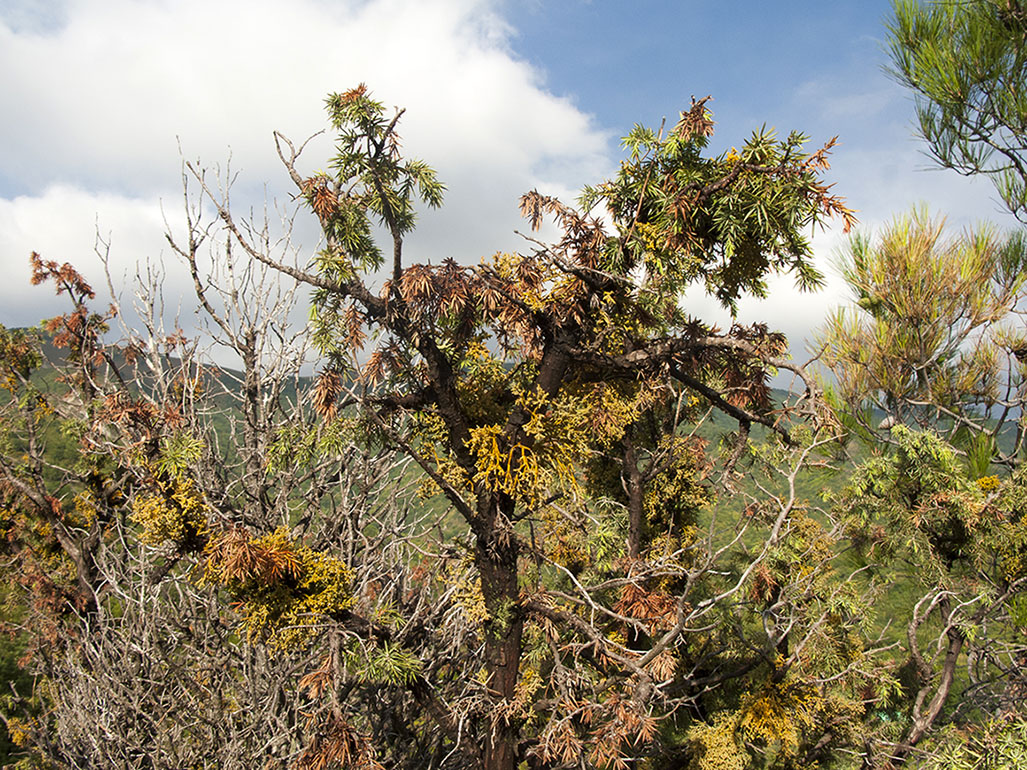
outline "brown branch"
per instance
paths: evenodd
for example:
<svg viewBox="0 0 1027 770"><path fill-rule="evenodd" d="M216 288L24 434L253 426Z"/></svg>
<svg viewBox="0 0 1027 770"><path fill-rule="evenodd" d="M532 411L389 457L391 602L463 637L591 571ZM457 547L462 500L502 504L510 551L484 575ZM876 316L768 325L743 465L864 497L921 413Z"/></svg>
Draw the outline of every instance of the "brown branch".
<svg viewBox="0 0 1027 770"><path fill-rule="evenodd" d="M687 387L699 393L721 411L736 419L740 426L744 426L744 433L748 436L748 424L757 423L769 428L777 433L791 446L796 446L796 442L792 438L790 432L768 417L747 410L732 404L725 400L723 396L711 387L683 371L677 366L671 366L671 374Z"/></svg>
<svg viewBox="0 0 1027 770"><path fill-rule="evenodd" d="M439 487L461 515L462 515L469 524L477 519L475 511L463 498L461 494L438 472L437 468L415 449L399 434L386 424L379 414L373 409L368 409L367 413L379 428L420 466Z"/></svg>

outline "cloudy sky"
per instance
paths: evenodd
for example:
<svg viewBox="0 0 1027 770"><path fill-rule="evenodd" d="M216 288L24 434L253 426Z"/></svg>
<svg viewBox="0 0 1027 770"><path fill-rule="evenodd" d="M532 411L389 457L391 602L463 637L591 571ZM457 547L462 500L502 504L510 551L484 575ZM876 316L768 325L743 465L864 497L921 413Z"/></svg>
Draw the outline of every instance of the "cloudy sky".
<svg viewBox="0 0 1027 770"><path fill-rule="evenodd" d="M692 96L714 95L715 149L738 145L761 124L808 133L815 144L840 136L830 179L871 230L921 201L959 226L985 219L1011 227L989 185L933 169L912 133L912 99L882 72L887 0L745 2L738 0L177 0L0 0L0 223L0 324L25 326L59 310L45 289L28 287L28 253L71 262L103 284L93 248L97 231L109 242L114 275L132 274L144 259L166 261L165 298L174 307L187 278L163 238L166 220L174 231L180 221L182 157L237 172L234 201L245 208L267 197L287 202L289 188L274 151L273 130L300 140L324 127L323 96L365 81L380 100L407 108L402 125L406 151L431 163L448 187L446 208L426 215L407 253L415 260L449 257L469 262L499 249L519 249L517 197L529 188L568 197L617 168L620 136L636 122L652 125L674 119ZM742 303L742 320L766 320L799 341L842 296L835 279L819 295L796 295L790 279L781 279L767 301ZM816 236L818 259L826 271L843 237L832 230ZM316 144L305 156L310 172L324 163L328 148ZM316 246L312 227L297 230L297 248L308 253ZM692 298L696 315L713 314L711 303Z"/></svg>

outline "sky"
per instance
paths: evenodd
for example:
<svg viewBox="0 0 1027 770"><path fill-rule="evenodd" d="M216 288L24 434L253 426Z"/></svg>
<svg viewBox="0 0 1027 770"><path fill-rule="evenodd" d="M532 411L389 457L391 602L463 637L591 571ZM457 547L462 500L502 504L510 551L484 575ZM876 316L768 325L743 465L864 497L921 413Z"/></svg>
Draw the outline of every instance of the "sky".
<svg viewBox="0 0 1027 770"><path fill-rule="evenodd" d="M918 203L946 216L954 229L988 219L1000 227L1014 226L988 183L933 168L913 130L913 99L886 75L885 26L891 3L877 0L743 2L738 0L15 0L0 0L0 236L0 324L29 325L64 310L48 289L29 286L28 253L75 264L98 288L106 283L95 247L98 235L109 247L109 266L122 303L132 304L132 278L149 265L162 264L166 323L193 328L188 275L164 235L183 235L182 160L234 175L232 198L237 210L288 210L291 187L274 151L273 130L300 141L325 127L323 97L365 82L380 102L406 108L401 124L405 151L435 167L448 189L444 209L425 213L406 251L410 262L455 258L468 264L497 251L524 249L517 204L520 194L533 188L572 201L580 187L611 175L620 160L619 138L636 123L672 122L693 96L713 95L714 151L741 144L762 125L809 134L812 147L839 136L828 178L870 233ZM815 235L816 264L829 275L821 293L799 294L789 276L772 279L770 298L741 302L739 321L763 321L789 335L795 357L802 358L806 339L831 308L848 299L832 266L846 239L835 226ZM309 219L298 219L291 245L301 263L317 249L316 231ZM690 313L724 325L731 319L698 291L685 299ZM302 156L305 174L326 166L331 147L322 135Z"/></svg>

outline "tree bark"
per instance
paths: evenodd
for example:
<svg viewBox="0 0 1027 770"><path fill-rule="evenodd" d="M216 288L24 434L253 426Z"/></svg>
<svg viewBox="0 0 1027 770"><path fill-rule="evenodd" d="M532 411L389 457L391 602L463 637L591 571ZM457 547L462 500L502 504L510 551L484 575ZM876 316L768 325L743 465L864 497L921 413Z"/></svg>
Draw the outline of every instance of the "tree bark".
<svg viewBox="0 0 1027 770"><path fill-rule="evenodd" d="M922 710L922 704L931 691L931 680L924 681L913 706L912 723L905 738L896 748L891 757L895 763L904 763L912 750L932 726L941 712L951 691L959 658L965 642L965 637L961 630L955 627L951 627L945 632L948 643L937 686L925 710ZM943 621L948 624L951 620L950 602L946 599L939 602ZM917 650L913 650L915 657L922 666L922 661Z"/></svg>
<svg viewBox="0 0 1027 770"><path fill-rule="evenodd" d="M477 536L476 562L481 577L483 597L489 616L484 628L484 643L489 690L500 706L508 706L515 698L518 678L523 628L523 615L519 602L517 541L507 521L500 520L500 507L513 509L513 501L503 495L501 500L493 500L487 509ZM491 724L486 724L486 737L483 770L517 770L518 726L504 716L493 714Z"/></svg>

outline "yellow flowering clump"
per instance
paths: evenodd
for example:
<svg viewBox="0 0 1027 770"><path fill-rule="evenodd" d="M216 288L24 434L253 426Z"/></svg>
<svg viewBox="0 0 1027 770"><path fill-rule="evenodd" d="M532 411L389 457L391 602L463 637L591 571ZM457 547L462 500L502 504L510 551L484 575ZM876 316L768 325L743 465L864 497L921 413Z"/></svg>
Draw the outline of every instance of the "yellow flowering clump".
<svg viewBox="0 0 1027 770"><path fill-rule="evenodd" d="M141 541L150 545L159 545L170 542L180 545L188 544L206 532L207 524L207 507L193 481L185 478L176 478L171 481L159 483L157 493L137 497L133 500L131 519L142 527Z"/></svg>
<svg viewBox="0 0 1027 770"><path fill-rule="evenodd" d="M412 434L413 442L421 454L433 462L436 473L452 487L459 490L470 490L470 479L448 452L447 428L441 416L433 412L421 412L412 417ZM442 490L433 478L426 475L418 482L417 493L420 499L425 500L442 493Z"/></svg>
<svg viewBox="0 0 1027 770"><path fill-rule="evenodd" d="M467 475L454 460L445 455L440 456L432 447L432 458L435 464L435 472L454 489L467 491L470 487ZM416 488L416 493L420 500L427 500L439 494L443 491L433 478L426 475L420 479Z"/></svg>
<svg viewBox="0 0 1027 770"><path fill-rule="evenodd" d="M509 382L514 375L481 344L471 343L462 363L468 377L459 386L463 403L474 423L467 445L476 458L477 467L473 482L510 495L530 506L536 506L556 491L561 491L572 498L579 498L581 491L577 470L597 446L611 446L620 440L626 427L665 395L661 388L650 382L626 383L588 383L571 388L552 398L539 388L523 389L518 382ZM489 394L511 388L517 398L516 405L526 414L521 441L511 442L505 430L511 405L498 403ZM422 446L438 446L440 438L430 434L430 424L425 423ZM440 471L446 463L436 456Z"/></svg>
<svg viewBox="0 0 1027 770"><path fill-rule="evenodd" d="M802 729L815 727L817 721L816 717L823 704L822 699L813 689L794 684L768 682L762 689L746 698L740 711L739 726L747 740L759 742L768 747L776 747L787 756L794 755L798 750Z"/></svg>
<svg viewBox="0 0 1027 770"><path fill-rule="evenodd" d="M535 668L529 667L521 673L521 677L517 683L515 692L516 692L515 698L518 703L527 709L534 701L534 697L537 692L543 688L545 681L539 671ZM525 717L530 717L530 714L526 714Z"/></svg>
<svg viewBox="0 0 1027 770"><path fill-rule="evenodd" d="M689 765L689 770L745 770L748 763L748 754L740 745L737 737L738 729L738 714L729 712L717 713L710 724L699 722L689 730L689 741L694 751L694 759Z"/></svg>
<svg viewBox="0 0 1027 770"><path fill-rule="evenodd" d="M836 543L835 537L803 506L797 506L789 519L787 533L771 551L767 563L754 574L753 595L764 601L768 599L774 586L792 583L798 584L807 590L826 590L826 584L833 575L832 569L826 565L830 562Z"/></svg>
<svg viewBox="0 0 1027 770"><path fill-rule="evenodd" d="M984 476L978 479L977 482L978 487L983 491L990 492L998 489L1000 485L1000 481L997 475L990 475L988 476Z"/></svg>
<svg viewBox="0 0 1027 770"><path fill-rule="evenodd" d="M468 563L449 569L446 582L454 587L454 599L460 607L468 621L473 624L483 624L491 618L485 603L480 577L468 568Z"/></svg>
<svg viewBox="0 0 1027 770"><path fill-rule="evenodd" d="M503 489L512 493L526 475L523 467L514 467L514 449L507 453L500 448L500 440L504 431L500 425L486 425L471 429L467 447L475 454L477 461L477 471L474 481L485 485L491 489ZM533 459L528 449L521 446L520 459L521 463ZM515 479L515 470L521 478ZM527 451L529 456L525 457Z"/></svg>
<svg viewBox="0 0 1027 770"><path fill-rule="evenodd" d="M250 638L265 637L270 647L282 649L294 648L308 641L320 619L338 614L352 607L355 601L351 588L353 572L344 562L337 558L292 541L284 527L254 539L242 530L229 531L211 540L207 548L206 581L226 586L235 599Z"/></svg>
<svg viewBox="0 0 1027 770"><path fill-rule="evenodd" d="M699 529L694 525L687 525L682 527L680 532L675 534L667 533L660 534L652 539L649 549L649 559L661 558L666 559L676 555L676 563L686 567L690 561L680 552L690 548L699 540Z"/></svg>

